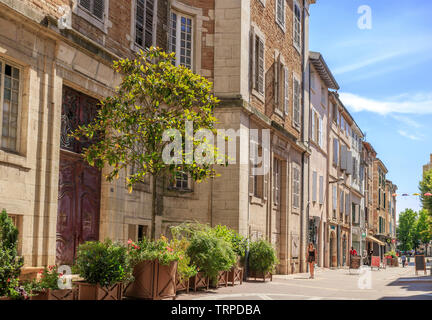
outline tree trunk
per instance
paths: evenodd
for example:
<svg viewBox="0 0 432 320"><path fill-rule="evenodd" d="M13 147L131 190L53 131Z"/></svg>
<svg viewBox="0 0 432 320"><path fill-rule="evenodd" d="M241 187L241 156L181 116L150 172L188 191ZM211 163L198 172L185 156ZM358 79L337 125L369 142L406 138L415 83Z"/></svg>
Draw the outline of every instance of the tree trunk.
<svg viewBox="0 0 432 320"><path fill-rule="evenodd" d="M152 209L151 228L151 239L154 240L156 239L155 228L156 230L156 213L157 209L156 204L156 184L157 180L155 175L153 175L152 178Z"/></svg>

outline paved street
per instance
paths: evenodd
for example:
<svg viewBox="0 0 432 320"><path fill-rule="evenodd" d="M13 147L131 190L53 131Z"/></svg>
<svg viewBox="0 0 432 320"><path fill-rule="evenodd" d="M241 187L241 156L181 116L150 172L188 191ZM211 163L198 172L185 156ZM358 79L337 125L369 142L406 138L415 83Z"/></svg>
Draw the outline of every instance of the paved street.
<svg viewBox="0 0 432 320"><path fill-rule="evenodd" d="M429 272L426 277L422 272L416 277L414 267L409 267L388 268L384 270L374 270L370 272L370 268L364 269L360 275L358 271L350 271L346 269L331 270L327 269L318 269L314 279L309 279L309 274L298 274L283 276L274 276L273 282L247 282L240 286L219 288L219 289L179 295L177 300L261 300L350 300L411 299L432 300L432 278Z"/></svg>

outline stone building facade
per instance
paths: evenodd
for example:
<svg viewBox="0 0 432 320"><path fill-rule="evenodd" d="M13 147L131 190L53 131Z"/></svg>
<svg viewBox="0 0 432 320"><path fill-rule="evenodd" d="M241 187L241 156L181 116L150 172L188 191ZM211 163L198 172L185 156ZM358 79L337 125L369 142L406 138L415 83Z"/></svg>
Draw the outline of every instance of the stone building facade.
<svg viewBox="0 0 432 320"><path fill-rule="evenodd" d="M430 162L427 164L423 166L423 172L425 172L431 169L432 169L432 153L430 156Z"/></svg>
<svg viewBox="0 0 432 320"><path fill-rule="evenodd" d="M222 101L216 111L219 128L241 130L249 135L252 129L270 129L269 174L253 177L251 165L238 163L218 169L222 176L197 185L188 176L178 177L173 185L168 179L157 182L158 196L157 234L168 234L169 227L187 221L227 225L252 238L264 238L272 242L278 253L281 273L291 273L305 270L306 214L310 149L306 145L309 129L308 91L308 30L309 6L315 0L136 0L126 1L92 0L0 0L0 53L3 132L0 154L0 207L5 208L14 218L20 228L20 252L24 257L27 270L49 264L72 262L78 245L84 241L109 238L123 241L145 237L150 229L151 209L150 182L141 184L129 195L123 175L113 184L103 180L104 174L85 164L79 154L84 146L70 139L68 135L76 126L88 123L94 115L98 100L112 94L122 78L111 70L112 61L121 58L133 58L137 50L154 45L176 53L176 61L213 81L215 95ZM237 159L250 157L249 138L237 150ZM259 153L263 151L262 136L257 141Z"/></svg>
<svg viewBox="0 0 432 320"><path fill-rule="evenodd" d="M328 235L327 227L328 223L328 219L327 215L329 202L328 193L328 167L329 147L328 134L330 117L329 110L329 106L328 89L338 90L339 86L334 78L321 54L317 52L309 52L310 68L310 124L309 137L311 152L310 160L309 205L308 209L309 225L309 241L313 242L317 249L318 257L318 266L329 266Z"/></svg>

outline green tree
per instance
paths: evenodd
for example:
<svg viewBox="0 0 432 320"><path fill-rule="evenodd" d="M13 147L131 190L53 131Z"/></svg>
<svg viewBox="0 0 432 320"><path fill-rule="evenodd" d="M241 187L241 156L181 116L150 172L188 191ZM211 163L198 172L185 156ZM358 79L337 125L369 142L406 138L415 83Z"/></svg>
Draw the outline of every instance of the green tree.
<svg viewBox="0 0 432 320"><path fill-rule="evenodd" d="M397 230L397 237L400 243L400 250L406 251L413 249L415 237L416 229L416 221L417 213L411 209L407 209L399 214L399 224Z"/></svg>
<svg viewBox="0 0 432 320"><path fill-rule="evenodd" d="M88 163L101 169L106 165L110 165L107 181L118 179L120 171L124 170L129 193L137 183L143 182L147 174L152 177L152 215L151 238L156 239L155 229L157 180L167 176L173 179L179 174L186 174L199 183L209 177L215 176L212 164L217 152L213 145L213 135L202 135L199 140L196 135L206 128L214 135L216 119L212 113L219 100L212 95L212 84L203 77L195 74L185 66L173 66L174 54L168 54L157 48L152 47L148 52L141 51L134 60L124 59L114 62L115 71L125 75L114 95L103 100L95 120L88 126L79 128L73 135L78 139L93 139L97 141L84 151L84 156ZM193 122L192 131L187 128L186 121ZM181 149L172 147L176 141L180 141ZM167 163L167 156L179 160ZM197 156L205 159L197 162ZM134 171L127 170L134 166Z"/></svg>
<svg viewBox="0 0 432 320"><path fill-rule="evenodd" d="M432 239L432 219L431 217L426 210L422 209L419 213L416 225L417 229L417 233L419 240L419 242L425 245L427 250L427 247L429 243Z"/></svg>
<svg viewBox="0 0 432 320"><path fill-rule="evenodd" d="M430 196L425 196L426 193L432 193L432 169L429 170L425 172L424 171L423 179L420 181L419 188L421 192L421 198L422 204L424 209L428 211L429 215L431 215L432 217L432 197Z"/></svg>

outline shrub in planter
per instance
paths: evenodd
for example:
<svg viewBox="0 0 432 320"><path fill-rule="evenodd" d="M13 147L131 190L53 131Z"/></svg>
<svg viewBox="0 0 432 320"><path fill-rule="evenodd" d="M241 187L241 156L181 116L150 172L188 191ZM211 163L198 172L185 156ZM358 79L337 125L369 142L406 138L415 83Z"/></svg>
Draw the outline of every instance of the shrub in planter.
<svg viewBox="0 0 432 320"><path fill-rule="evenodd" d="M125 290L125 295L129 297L144 299L153 299L174 298L176 294L176 283L177 267L180 253L173 248L166 238L163 237L156 241L143 240L137 244L130 240L128 241L129 247L129 255L132 263L134 280Z"/></svg>
<svg viewBox="0 0 432 320"><path fill-rule="evenodd" d="M12 220L8 216L4 209L0 214L0 297L9 297L15 299L27 298L27 294L23 288L19 286L18 279L23 262L23 258L17 256L18 229L14 225Z"/></svg>
<svg viewBox="0 0 432 320"><path fill-rule="evenodd" d="M190 257L192 262L197 266L198 270L204 272L205 275L209 277L213 284L217 285L218 276L220 271L229 271L236 261L236 255L230 243L222 238L218 237L212 231L198 231L193 235L189 246L187 249L187 253Z"/></svg>
<svg viewBox="0 0 432 320"><path fill-rule="evenodd" d="M170 244L173 249L178 255L178 260L176 280L176 290L179 291L185 290L188 291L189 289L189 279L193 277L197 274L197 269L195 265L191 264L191 260L189 256L188 256L186 252L188 247L189 247L190 243L185 237L181 239L173 239Z"/></svg>
<svg viewBox="0 0 432 320"><path fill-rule="evenodd" d="M59 279L61 283L66 284L66 279L61 279L62 275L58 273L57 265L45 267L42 271L39 272L40 276L39 280L35 279L30 283L31 287L32 296L31 300L74 300L74 294L73 289L64 289L59 287Z"/></svg>
<svg viewBox="0 0 432 320"><path fill-rule="evenodd" d="M87 242L79 246L76 261L76 265L75 269L82 278L86 281L79 284L79 300L120 300L122 297L122 284L132 280L132 270L129 258L127 247L119 243L114 243L109 240L102 242Z"/></svg>
<svg viewBox="0 0 432 320"><path fill-rule="evenodd" d="M260 240L258 241L250 243L249 256L248 263L249 269L253 275L257 276L261 275L265 278L268 273L273 273L276 266L279 262L277 258L275 249L273 248L271 244L264 240Z"/></svg>

